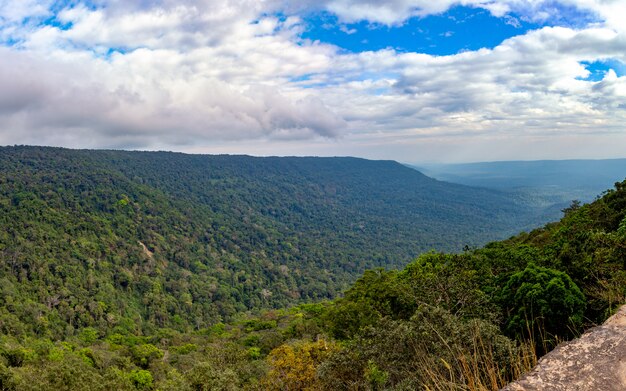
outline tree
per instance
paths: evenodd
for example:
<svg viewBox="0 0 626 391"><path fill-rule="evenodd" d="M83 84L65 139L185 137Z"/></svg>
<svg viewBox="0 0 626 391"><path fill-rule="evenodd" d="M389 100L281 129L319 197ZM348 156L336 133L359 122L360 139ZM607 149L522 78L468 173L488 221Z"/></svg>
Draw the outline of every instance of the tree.
<svg viewBox="0 0 626 391"><path fill-rule="evenodd" d="M134 386L139 390L151 390L153 387L153 379L152 375L149 371L145 370L134 370L129 374L129 378Z"/></svg>
<svg viewBox="0 0 626 391"><path fill-rule="evenodd" d="M305 342L292 345L282 345L272 351L268 357L268 361L270 365L270 370L263 382L264 389L271 390L316 390L320 389L320 384L317 375L317 370L320 364L330 355L338 350L337 345L323 340L319 340L315 342Z"/></svg>
<svg viewBox="0 0 626 391"><path fill-rule="evenodd" d="M151 362L162 359L164 355L164 352L155 346L151 344L142 344L138 345L132 346L130 350L132 358L135 364L144 369L148 368Z"/></svg>
<svg viewBox="0 0 626 391"><path fill-rule="evenodd" d="M544 334L563 336L570 336L582 324L584 311L586 306L585 297L578 287L566 273L552 269L540 267L531 264L523 270L512 275L503 289L500 298L506 314L505 331L509 334L515 336L539 337Z"/></svg>
<svg viewBox="0 0 626 391"><path fill-rule="evenodd" d="M219 370L213 367L210 363L204 362L199 362L185 375L193 390L202 391L207 391L211 390L218 391L233 391L239 388L237 386L239 380L236 373L232 370L228 368Z"/></svg>

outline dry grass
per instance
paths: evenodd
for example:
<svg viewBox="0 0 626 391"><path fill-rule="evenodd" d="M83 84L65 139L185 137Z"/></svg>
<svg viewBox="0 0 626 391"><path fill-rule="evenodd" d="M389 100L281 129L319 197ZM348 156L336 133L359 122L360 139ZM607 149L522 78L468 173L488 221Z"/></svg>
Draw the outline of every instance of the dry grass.
<svg viewBox="0 0 626 391"><path fill-rule="evenodd" d="M441 359L442 366L434 366L430 363L425 362L422 371L421 378L425 380L422 387L427 391L497 391L529 371L537 364L537 353L533 341L525 342L510 350L507 364L503 365L496 360L490 346L477 335L471 349L457 349L454 353L454 362L449 363Z"/></svg>

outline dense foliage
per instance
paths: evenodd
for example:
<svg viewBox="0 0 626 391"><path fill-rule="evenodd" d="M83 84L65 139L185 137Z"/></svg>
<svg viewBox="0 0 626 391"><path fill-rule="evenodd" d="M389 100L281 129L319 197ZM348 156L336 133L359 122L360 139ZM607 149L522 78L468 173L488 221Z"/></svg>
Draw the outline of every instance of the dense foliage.
<svg viewBox="0 0 626 391"><path fill-rule="evenodd" d="M399 272L380 270L368 271L341 298L327 305L319 315L313 316L327 335L343 342L342 349L318 365L315 379L332 390L377 389L497 390L532 366L538 356L550 350L560 341L577 335L586 328L603 321L617 306L626 303L626 181L594 202L583 206L575 202L564 210L565 215L561 221L483 248L458 254L429 253L423 255Z"/></svg>
<svg viewBox="0 0 626 391"><path fill-rule="evenodd" d="M255 158L244 156L204 156L154 152L86 151L33 147L0 147L0 331L14 336L31 335L56 339L70 336L78 329L91 326L100 332L151 333L157 328L166 327L181 331L201 330L246 310L265 308L280 308L294 303L335 297L367 268L403 266L416 254L432 248L452 250L486 241L529 221L529 211L497 193L438 182L396 163L347 158Z"/></svg>
<svg viewBox="0 0 626 391"><path fill-rule="evenodd" d="M441 241L446 238L433 221L455 211L458 225L449 227L449 238L460 238L471 214L488 211L476 198L490 193L444 193L458 198L444 206L418 189L445 187L387 162L367 162L351 159L257 159L245 157L200 157L162 153L89 152L38 148L1 149L0 194L0 390L62 390L225 390L244 389L415 390L495 390L532 366L539 353L601 321L626 300L626 181L588 205L571 204L560 222L476 249L452 254L428 251L398 271L377 267L389 262L401 264L404 251L422 252L421 244L406 244L430 223ZM249 315L245 310L329 297L365 267L370 268L338 299ZM515 205L504 203L502 209L490 211L492 218L515 218ZM410 219L424 224L405 228Z"/></svg>
<svg viewBox="0 0 626 391"><path fill-rule="evenodd" d="M584 296L578 287L567 274L553 269L538 267L532 264L523 270L512 275L502 290L501 302L505 308L507 319L505 328L509 334L518 335L529 332L537 334L541 331L556 335L567 336L571 330L576 330L583 322L583 314L586 304Z"/></svg>

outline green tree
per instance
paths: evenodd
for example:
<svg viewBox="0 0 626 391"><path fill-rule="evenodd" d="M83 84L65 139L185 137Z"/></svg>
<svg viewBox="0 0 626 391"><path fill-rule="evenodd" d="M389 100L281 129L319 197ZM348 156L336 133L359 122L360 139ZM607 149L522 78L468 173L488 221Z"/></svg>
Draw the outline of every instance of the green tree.
<svg viewBox="0 0 626 391"><path fill-rule="evenodd" d="M136 364L142 368L147 369L151 362L163 358L164 354L162 350L151 344L143 344L139 345L133 346L130 349L133 360Z"/></svg>
<svg viewBox="0 0 626 391"><path fill-rule="evenodd" d="M217 369L209 363L205 362L198 362L185 376L192 389L196 391L236 391L239 380L236 373L230 369Z"/></svg>
<svg viewBox="0 0 626 391"><path fill-rule="evenodd" d="M151 390L153 387L153 379L152 375L149 371L145 370L134 370L129 374L129 378L134 386L139 390Z"/></svg>
<svg viewBox="0 0 626 391"><path fill-rule="evenodd" d="M540 267L532 264L523 270L511 276L501 292L501 301L506 313L505 329L508 334L518 336L531 334L536 338L545 333L550 335L571 336L583 322L583 315L586 305L585 297L578 287L566 273L552 269Z"/></svg>

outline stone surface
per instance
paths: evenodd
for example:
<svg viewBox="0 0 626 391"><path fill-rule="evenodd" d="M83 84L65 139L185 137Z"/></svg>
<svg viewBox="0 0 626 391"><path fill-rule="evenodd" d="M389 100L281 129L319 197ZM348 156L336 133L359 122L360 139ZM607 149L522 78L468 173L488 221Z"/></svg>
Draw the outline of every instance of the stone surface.
<svg viewBox="0 0 626 391"><path fill-rule="evenodd" d="M516 382L505 387L502 391L533 391L537 390L554 391L626 391L626 306L622 306L620 310L602 325L591 329L577 339L560 345L541 359L536 367L529 373Z"/></svg>

